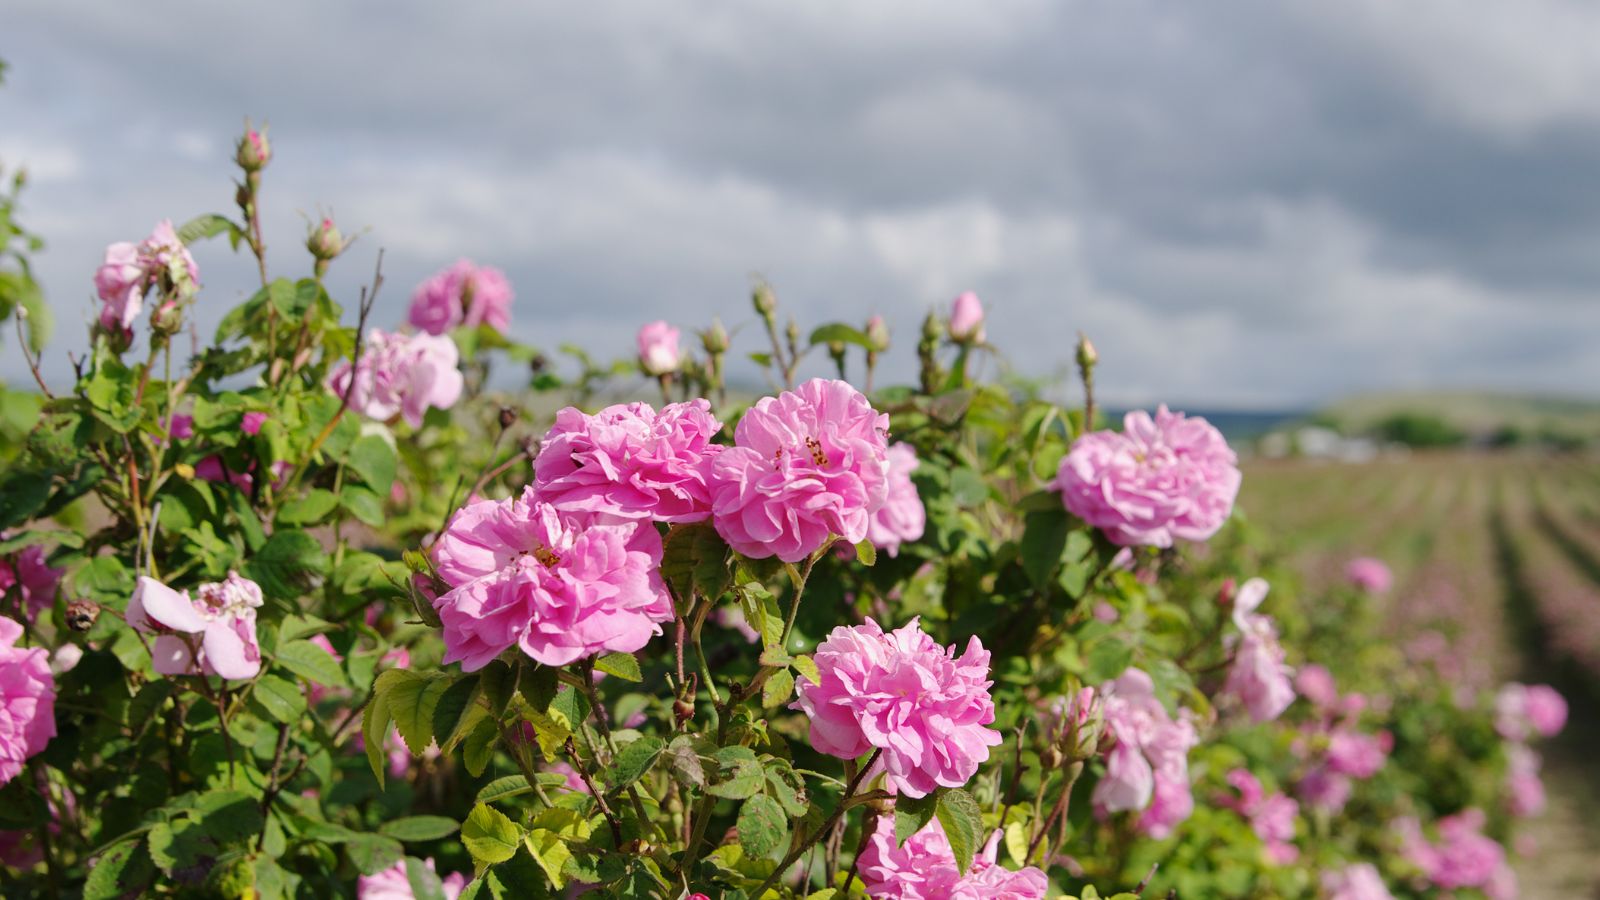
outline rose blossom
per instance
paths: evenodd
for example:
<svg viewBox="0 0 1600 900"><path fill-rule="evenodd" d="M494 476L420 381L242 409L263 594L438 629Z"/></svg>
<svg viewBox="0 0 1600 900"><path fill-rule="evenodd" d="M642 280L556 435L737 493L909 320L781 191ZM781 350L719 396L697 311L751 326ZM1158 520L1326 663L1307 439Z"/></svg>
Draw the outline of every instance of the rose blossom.
<svg viewBox="0 0 1600 900"><path fill-rule="evenodd" d="M21 772L27 759L42 751L51 738L57 736L54 713L55 681L49 667L49 652L42 647L22 648L15 645L25 632L21 624L9 618L0 616L0 785L6 784Z"/></svg>
<svg viewBox="0 0 1600 900"><path fill-rule="evenodd" d="M642 325L637 335L638 359L645 374L654 377L668 374L677 370L681 362L679 343L680 331L666 322L659 320Z"/></svg>
<svg viewBox="0 0 1600 900"><path fill-rule="evenodd" d="M975 856L968 872L962 876L942 826L937 822L930 822L897 847L893 814L877 818L876 827L860 857L859 868L868 896L880 900L1043 900L1049 887L1045 874L1034 866L1011 872L997 864L1000 831L993 832L982 852Z"/></svg>
<svg viewBox="0 0 1600 900"><path fill-rule="evenodd" d="M1147 673L1131 667L1118 678L1101 686L1105 735L1110 738L1104 773L1090 798L1095 808L1104 813L1144 810L1139 827L1153 837L1162 838L1193 811L1188 776L1187 751L1198 743L1198 735L1186 715L1174 721L1154 695L1154 684Z"/></svg>
<svg viewBox="0 0 1600 900"><path fill-rule="evenodd" d="M1353 790L1353 784L1349 777L1333 772L1326 765L1319 765L1309 770L1295 785L1295 790L1298 796L1313 808L1336 814L1346 805Z"/></svg>
<svg viewBox="0 0 1600 900"><path fill-rule="evenodd" d="M409 312L409 324L431 335L443 335L459 325L474 329L484 323L503 335L508 331L510 324L510 307L514 296L509 281L500 269L479 265L462 258L451 266L438 272L419 285L413 295Z"/></svg>
<svg viewBox="0 0 1600 900"><path fill-rule="evenodd" d="M243 414L241 422L241 429L245 434L253 436L258 435L262 426L269 417L267 413L256 411L251 411Z"/></svg>
<svg viewBox="0 0 1600 900"><path fill-rule="evenodd" d="M416 900L406 869L406 859L401 859L392 866L370 876L358 876L356 900ZM466 877L461 873L452 873L441 879L442 894L448 900L456 900L466 887ZM429 872L436 872L434 859L428 858L423 861Z"/></svg>
<svg viewBox="0 0 1600 900"><path fill-rule="evenodd" d="M1546 805L1546 794L1540 777L1541 759L1537 753L1523 745L1514 744L1507 747L1508 768L1506 782L1509 808L1513 815L1521 817L1535 816L1542 812Z"/></svg>
<svg viewBox="0 0 1600 900"><path fill-rule="evenodd" d="M401 414L414 429L420 426L429 406L446 410L459 399L465 382L458 368L459 352L454 342L447 336L394 334L373 328L368 334L358 366L343 360L330 374L326 382L327 388L341 398L349 389L351 404L368 417L382 421Z"/></svg>
<svg viewBox="0 0 1600 900"><path fill-rule="evenodd" d="M722 427L703 398L691 402L667 404L659 413L644 403L613 405L591 416L571 406L561 410L544 438L534 465L534 485L540 499L563 511L600 513L670 522L700 522L711 515L711 495L707 482L711 460L722 448L709 442Z"/></svg>
<svg viewBox="0 0 1600 900"><path fill-rule="evenodd" d="M1234 651L1234 659L1223 690L1239 699L1256 722L1266 722L1277 718L1292 702L1295 695L1291 680L1292 670L1283 662L1284 654L1271 619L1255 612L1268 594L1268 582L1253 577L1240 587L1234 602L1233 621L1240 632Z"/></svg>
<svg viewBox="0 0 1600 900"><path fill-rule="evenodd" d="M968 291L959 295L953 303L948 329L951 339L959 343L982 343L984 336L984 323L985 313L981 302L975 293Z"/></svg>
<svg viewBox="0 0 1600 900"><path fill-rule="evenodd" d="M712 464L713 521L717 531L735 550L751 558L777 557L786 562L798 562L823 546L833 534L854 545L867 538L872 515L884 504L887 490L887 416L877 412L861 393L844 381L813 379L794 390L761 399L745 413L735 430L735 445L718 454Z"/></svg>
<svg viewBox="0 0 1600 900"><path fill-rule="evenodd" d="M1220 433L1202 418L1188 418L1161 405L1154 418L1139 410L1126 415L1123 432L1098 431L1079 436L1062 462L1050 489L1061 492L1067 510L1105 533L1108 538L1118 544L1170 547L1176 539L1195 541L1209 539L1230 515L1241 479L1236 456Z"/></svg>
<svg viewBox="0 0 1600 900"><path fill-rule="evenodd" d="M1225 780L1240 793L1237 799L1224 799L1223 805L1233 809L1249 820L1252 828L1265 846L1268 859L1276 865L1292 864L1298 857L1298 851L1293 844L1298 804L1280 791L1267 795L1255 774L1241 768L1229 771Z"/></svg>
<svg viewBox="0 0 1600 900"><path fill-rule="evenodd" d="M1340 870L1324 872L1321 877L1321 884L1327 900L1393 900L1375 866L1370 863L1353 863Z"/></svg>
<svg viewBox="0 0 1600 900"><path fill-rule="evenodd" d="M885 500L882 506L873 514L869 523L867 539L875 547L888 553L889 557L896 557L902 542L914 542L922 537L926 523L926 513L915 484L909 475L920 465L913 446L900 441L887 448L888 469Z"/></svg>
<svg viewBox="0 0 1600 900"><path fill-rule="evenodd" d="M969 639L964 655L956 656L954 645L942 648L921 629L917 617L889 634L869 617L861 626L836 626L813 654L821 681L802 678L797 682L797 701L790 707L804 711L810 720L810 740L818 751L850 761L875 748L882 751L881 759L893 790L908 797L924 797L938 787L959 787L967 782L1003 736L988 726L994 719L994 707L989 692L989 654L975 635Z"/></svg>
<svg viewBox="0 0 1600 900"><path fill-rule="evenodd" d="M1350 560L1346 567L1345 572L1347 580L1362 591L1375 594L1384 593L1391 589L1393 578L1392 573L1388 566L1381 560L1369 557L1360 557Z"/></svg>
<svg viewBox="0 0 1600 900"><path fill-rule="evenodd" d="M1544 737L1553 737L1563 729L1568 715L1567 703L1560 693L1548 685L1525 685L1513 682L1503 686L1497 695L1495 705L1496 712L1495 727L1503 738L1515 741L1524 740L1536 733Z"/></svg>
<svg viewBox="0 0 1600 900"><path fill-rule="evenodd" d="M1337 686L1331 673L1324 667L1318 664L1312 663L1301 667L1295 676L1294 688L1299 695L1305 698L1318 708L1324 710L1332 707L1338 700Z"/></svg>
<svg viewBox="0 0 1600 900"><path fill-rule="evenodd" d="M43 547L36 545L28 545L9 558L0 558L0 598L16 589L17 608L31 621L53 605L64 570L52 567L47 564ZM0 532L0 538L10 536Z"/></svg>
<svg viewBox="0 0 1600 900"><path fill-rule="evenodd" d="M1417 821L1409 818L1400 820L1395 825L1401 836L1403 853L1434 886L1446 890L1475 887L1482 889L1490 898L1515 896L1514 884L1503 848L1499 843L1481 833L1485 818L1481 810L1469 809L1442 819L1437 823L1438 843L1431 843L1425 838Z"/></svg>
<svg viewBox="0 0 1600 900"><path fill-rule="evenodd" d="M165 675L214 674L229 679L251 678L259 672L261 658L256 636L256 609L263 605L262 589L254 582L231 571L225 581L201 584L196 590L197 599L191 599L187 591L181 593L147 576L140 576L126 611L126 622L133 628L158 635L152 645L153 669ZM197 655L190 640L180 634L200 635L200 647Z"/></svg>
<svg viewBox="0 0 1600 900"><path fill-rule="evenodd" d="M107 247L102 265L98 268L94 277L97 294L103 305L99 318L100 324L110 331L129 332L142 308L144 294L153 284L161 283L182 294L192 294L198 287L198 268L189 252L179 239L169 219L156 224L149 237L137 245L126 242L113 243Z"/></svg>
<svg viewBox="0 0 1600 900"><path fill-rule="evenodd" d="M1392 736L1386 731L1376 735L1364 734L1348 728L1340 728L1332 733L1329 739L1326 757L1328 768L1334 773L1360 779L1370 778L1382 767L1393 744Z"/></svg>
<svg viewBox="0 0 1600 900"><path fill-rule="evenodd" d="M464 671L476 671L514 644L539 663L558 666L604 652L639 651L673 614L673 605L659 574L662 542L652 523L562 512L537 498L531 486L520 498L472 503L457 512L432 550L438 575L452 588L433 603L441 618L447 652L443 662L461 662Z"/></svg>

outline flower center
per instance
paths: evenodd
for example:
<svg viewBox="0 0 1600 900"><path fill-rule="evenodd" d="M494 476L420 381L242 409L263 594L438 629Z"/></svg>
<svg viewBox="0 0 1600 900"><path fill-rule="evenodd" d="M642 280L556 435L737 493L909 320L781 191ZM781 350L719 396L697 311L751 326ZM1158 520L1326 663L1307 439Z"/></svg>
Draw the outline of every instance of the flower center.
<svg viewBox="0 0 1600 900"><path fill-rule="evenodd" d="M806 445L810 452L814 463L818 466L826 466L828 463L828 459L822 448L821 444L813 437L807 436L805 440Z"/></svg>
<svg viewBox="0 0 1600 900"><path fill-rule="evenodd" d="M548 568L551 568L560 563L560 556L547 547L539 546L530 553L542 564Z"/></svg>

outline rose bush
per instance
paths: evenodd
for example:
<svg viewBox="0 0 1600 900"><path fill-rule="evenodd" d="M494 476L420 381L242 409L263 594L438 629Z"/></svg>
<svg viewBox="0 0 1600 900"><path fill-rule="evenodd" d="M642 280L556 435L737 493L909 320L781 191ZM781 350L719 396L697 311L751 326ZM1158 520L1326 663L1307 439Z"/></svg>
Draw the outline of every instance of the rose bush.
<svg viewBox="0 0 1600 900"><path fill-rule="evenodd" d="M0 486L0 854L6 896L884 898L1037 898L1067 896L1300 897L1510 896L1513 828L1544 805L1536 743L1563 727L1566 704L1541 685L1476 697L1390 648L1366 611L1389 578L1374 559L1352 567L1350 589L1303 598L1233 508L1241 477L1233 450L1208 422L1164 409L1128 414L1120 431L1021 382L974 377L988 345L984 306L970 293L922 323L917 385L871 388L887 323L780 324L777 292L761 283L752 298L770 392L750 398L724 382L731 335L716 321L700 333L702 356L666 321L648 323L609 366L572 347L565 367L512 338L513 289L500 271L463 260L417 287L405 323L373 320L382 267L347 313L322 278L352 247L328 218L311 227L305 278L272 278L257 206L273 154L262 132L240 139L237 214L200 216L110 249L92 282L102 305L71 389L39 398L39 419ZM198 274L217 235L255 256L262 283L192 355L178 339L208 296ZM1075 355L1087 388L1099 355L1085 340ZM506 362L528 366L525 389L502 373ZM827 357L836 378L802 378Z"/></svg>

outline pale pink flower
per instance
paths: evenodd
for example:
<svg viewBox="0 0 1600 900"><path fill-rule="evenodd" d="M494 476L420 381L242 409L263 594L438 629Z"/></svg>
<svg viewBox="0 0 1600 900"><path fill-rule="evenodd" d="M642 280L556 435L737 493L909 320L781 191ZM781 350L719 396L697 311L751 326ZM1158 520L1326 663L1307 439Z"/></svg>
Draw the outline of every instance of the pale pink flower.
<svg viewBox="0 0 1600 900"><path fill-rule="evenodd" d="M336 396L342 397L349 389L351 405L370 418L382 421L401 415L413 428L420 427L428 407L447 409L459 400L465 381L458 368L459 353L454 341L447 336L394 334L373 328L368 334L358 366L343 360L329 375L326 385Z"/></svg>
<svg viewBox="0 0 1600 900"><path fill-rule="evenodd" d="M1541 813L1546 805L1546 795L1540 775L1541 759L1536 752L1520 744L1513 744L1507 747L1507 765L1506 788L1509 808L1513 815L1521 817L1535 816Z"/></svg>
<svg viewBox="0 0 1600 900"><path fill-rule="evenodd" d="M1261 578L1252 578L1240 587L1234 602L1233 621L1240 633L1234 647L1234 660L1223 688L1225 692L1237 698L1256 722L1266 722L1277 718L1292 702L1295 695L1291 679L1292 671L1284 662L1285 655L1271 619L1255 612L1266 597L1269 585Z"/></svg>
<svg viewBox="0 0 1600 900"><path fill-rule="evenodd" d="M0 599L14 592L16 607L31 621L53 605L64 570L47 565L44 549L38 545L28 545L8 558L0 558Z"/></svg>
<svg viewBox="0 0 1600 900"><path fill-rule="evenodd" d="M1345 570L1346 577L1349 582L1363 591L1375 594L1385 593L1391 588L1393 579L1391 569L1381 560L1370 557L1359 557L1349 561Z"/></svg>
<svg viewBox="0 0 1600 900"><path fill-rule="evenodd" d="M1295 785L1296 794L1311 807L1335 814L1342 810L1348 801L1353 789L1353 784L1349 777L1333 772L1325 765L1317 765L1309 770Z"/></svg>
<svg viewBox="0 0 1600 900"><path fill-rule="evenodd" d="M981 343L984 339L984 325L985 315L983 305L975 293L969 291L960 294L953 303L948 327L950 338L958 343Z"/></svg>
<svg viewBox="0 0 1600 900"><path fill-rule="evenodd" d="M1331 672L1319 664L1312 663L1301 666L1295 677L1294 686L1297 693L1308 700L1319 710L1326 710L1332 707L1338 700L1337 686Z"/></svg>
<svg viewBox="0 0 1600 900"><path fill-rule="evenodd" d="M645 402L610 406L591 416L571 406L558 412L534 462L534 486L541 500L563 511L601 513L673 523L702 521L711 515L711 494L707 483L711 459L723 449L710 441L723 428L703 398L689 402L668 404L658 413Z"/></svg>
<svg viewBox="0 0 1600 900"><path fill-rule="evenodd" d="M6 784L21 772L27 759L39 753L56 734L54 707L56 688L49 664L49 652L42 647L24 648L16 646L24 631L22 624L0 615L0 785Z"/></svg>
<svg viewBox="0 0 1600 900"><path fill-rule="evenodd" d="M1226 799L1223 804L1237 811L1250 822L1252 829L1263 842L1269 860L1278 866L1294 862L1298 857L1298 851L1293 844L1298 805L1294 800L1279 792L1267 794L1254 774L1241 768L1230 771L1225 778L1239 793L1239 797Z"/></svg>
<svg viewBox="0 0 1600 900"><path fill-rule="evenodd" d="M637 346L640 365L646 375L659 376L675 372L681 364L681 355L679 346L680 330L660 319L643 325L637 335Z"/></svg>
<svg viewBox="0 0 1600 900"><path fill-rule="evenodd" d="M451 266L436 273L418 286L413 295L409 312L409 324L431 335L444 335L457 326L476 328L481 324L489 326L501 334L507 334L510 324L510 309L514 296L509 281L501 270L487 266L479 266L467 259L461 259Z"/></svg>
<svg viewBox="0 0 1600 900"><path fill-rule="evenodd" d="M452 588L433 603L441 616L447 652L443 662L461 662L464 671L475 671L514 645L539 663L556 666L605 652L637 652L673 618L673 605L659 574L662 542L651 522L562 512L541 501L531 487L520 498L472 503L458 512L432 549L438 575Z"/></svg>
<svg viewBox="0 0 1600 900"><path fill-rule="evenodd" d="M256 610L264 604L261 589L256 583L231 571L225 581L199 585L196 600L144 575L139 578L125 614L128 626L156 635L152 648L153 666L156 672L167 675L214 674L229 679L251 678L260 671L261 658L256 636ZM199 647L195 647L194 639L182 635L199 635Z"/></svg>
<svg viewBox="0 0 1600 900"><path fill-rule="evenodd" d="M920 464L913 447L901 441L889 446L886 453L888 466L885 501L872 516L869 525L867 539L875 547L888 553L889 557L897 557L901 543L914 542L922 537L926 523L926 511L910 475Z"/></svg>
<svg viewBox="0 0 1600 900"><path fill-rule="evenodd" d="M1032 866L1014 872L997 864L999 830L993 833L982 852L975 856L968 872L962 876L942 827L937 821L931 822L897 847L893 814L879 817L874 831L861 855L858 866L868 896L880 900L1043 900L1049 884L1043 872Z"/></svg>
<svg viewBox="0 0 1600 900"><path fill-rule="evenodd" d="M1462 888L1480 888L1491 896L1508 896L1504 893L1508 885L1514 891L1504 849L1499 843L1481 833L1485 818L1481 810L1469 809L1438 821L1436 828L1439 837L1436 842L1427 841L1416 819L1401 819L1395 824L1401 838L1403 853L1433 886L1446 890Z"/></svg>
<svg viewBox="0 0 1600 900"><path fill-rule="evenodd" d="M1370 778L1382 767L1393 744L1392 736L1386 731L1375 735L1361 733L1348 728L1339 728L1330 735L1326 755L1327 767L1334 773L1358 779Z"/></svg>
<svg viewBox="0 0 1600 900"><path fill-rule="evenodd" d="M262 426L269 417L267 413L256 411L252 411L242 414L241 429L245 434L253 436L259 434Z"/></svg>
<svg viewBox="0 0 1600 900"><path fill-rule="evenodd" d="M1321 884L1326 900L1395 900L1384 883L1376 867L1369 863L1353 863L1339 870L1324 872L1321 876Z"/></svg>
<svg viewBox="0 0 1600 900"><path fill-rule="evenodd" d="M1110 540L1119 544L1170 547L1176 539L1198 541L1210 538L1230 516L1241 478L1235 455L1219 432L1202 418L1189 418L1161 407L1153 418L1141 410L1126 414L1123 432L1097 431L1080 436L1062 461L1051 488L1061 493L1068 511L1103 531Z"/></svg>
<svg viewBox="0 0 1600 900"><path fill-rule="evenodd" d="M126 242L113 243L107 247L102 265L98 268L94 277L97 294L102 303L99 321L106 330L128 333L141 310L145 293L154 284L184 295L192 294L198 287L198 268L189 252L179 239L169 219L156 224L150 236L137 245Z"/></svg>
<svg viewBox="0 0 1600 900"><path fill-rule="evenodd" d="M198 289L199 269L187 248L179 238L171 220L162 220L153 229L151 234L139 247L139 257L144 260L153 279L162 287L184 295L191 294Z"/></svg>
<svg viewBox="0 0 1600 900"><path fill-rule="evenodd" d="M356 897L360 900L416 900L406 869L406 861L402 859L389 868L370 876L363 875L358 877ZM461 873L452 873L441 879L442 892L446 900L456 900L466 887L466 877ZM428 858L423 861L429 872L436 872L434 859Z"/></svg>
<svg viewBox="0 0 1600 900"><path fill-rule="evenodd" d="M1099 687L1103 703L1105 736L1111 739L1105 762L1106 770L1090 798L1096 809L1103 813L1142 810L1140 829L1154 837L1163 837L1192 812L1192 796L1188 779L1187 752L1198 743L1198 734L1186 714L1174 720L1154 696L1154 684L1147 673L1131 667L1118 678Z"/></svg>
<svg viewBox="0 0 1600 900"><path fill-rule="evenodd" d="M751 558L777 557L786 562L798 562L822 547L834 535L854 545L867 538L872 516L884 504L887 490L887 416L877 412L860 392L841 380L812 379L794 390L761 399L745 413L735 430L735 445L718 454L712 464L713 521L717 531L735 550Z"/></svg>
<svg viewBox="0 0 1600 900"><path fill-rule="evenodd" d="M1568 715L1567 703L1560 693L1548 685L1526 685L1513 682L1503 686L1496 697L1495 706L1496 712L1495 727L1504 739L1516 741L1525 740L1535 734L1545 737L1553 737L1563 729Z"/></svg>
<svg viewBox="0 0 1600 900"><path fill-rule="evenodd" d="M939 787L959 787L969 781L1003 736L988 726L995 720L989 677L990 656L976 636L971 637L963 654L957 657L954 646L941 647L921 629L917 618L888 634L870 617L861 626L837 626L813 653L821 682L803 678L797 683L797 701L790 707L804 711L810 720L810 739L818 751L850 761L873 749L878 749L891 786L899 794L921 798Z"/></svg>

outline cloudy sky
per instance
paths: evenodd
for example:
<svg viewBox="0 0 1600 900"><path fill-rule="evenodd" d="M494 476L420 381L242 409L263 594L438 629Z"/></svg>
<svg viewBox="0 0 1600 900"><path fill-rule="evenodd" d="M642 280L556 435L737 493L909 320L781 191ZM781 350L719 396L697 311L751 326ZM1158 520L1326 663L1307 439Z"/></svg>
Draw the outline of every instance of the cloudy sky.
<svg viewBox="0 0 1600 900"><path fill-rule="evenodd" d="M347 230L369 229L331 281L349 305L382 245L390 284L378 321L399 322L411 284L462 255L505 268L517 288L514 330L543 347L574 339L602 353L627 351L635 323L658 317L692 328L720 312L747 351L759 349L746 294L756 272L813 322L885 312L898 331L903 372L921 313L971 288L991 307L990 336L1023 372L1057 371L1079 328L1093 336L1104 360L1100 381L1115 401L1249 407L1299 406L1374 387L1476 387L1585 393L1600 377L1600 53L1600 5L1555 0L1465 5L1445 0L1163 3L1134 0L638 2L138 3L8 0L0 53L12 66L0 95L0 159L30 168L25 220L51 244L38 266L60 323L49 372L57 380L93 309L90 275L106 242L141 238L156 219L231 210L230 143L246 115L270 120L275 153L265 196L270 261L284 275L305 273L304 218L329 209ZM219 243L199 248L210 322L250 287L252 268ZM0 378L22 374L8 335Z"/></svg>

